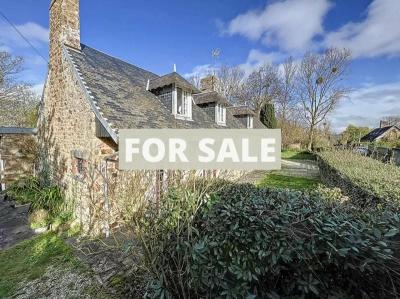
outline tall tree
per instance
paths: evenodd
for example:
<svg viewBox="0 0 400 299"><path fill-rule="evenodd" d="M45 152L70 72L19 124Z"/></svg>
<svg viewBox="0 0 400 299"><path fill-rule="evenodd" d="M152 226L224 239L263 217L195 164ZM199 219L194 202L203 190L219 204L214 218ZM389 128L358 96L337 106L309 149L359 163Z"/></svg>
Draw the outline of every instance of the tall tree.
<svg viewBox="0 0 400 299"><path fill-rule="evenodd" d="M267 103L271 103L278 96L279 92L279 78L278 71L277 67L271 64L265 64L250 74L245 83L243 97L248 103L256 112L256 117L259 117L262 107Z"/></svg>
<svg viewBox="0 0 400 299"><path fill-rule="evenodd" d="M274 105L271 103L266 103L262 108L260 114L260 120L266 127L270 129L274 129L277 128L277 121L276 119Z"/></svg>
<svg viewBox="0 0 400 299"><path fill-rule="evenodd" d="M240 67L236 66L232 66L222 65L216 70L215 74L218 79L216 83L216 91L223 95L232 103L241 103L243 96L243 86L245 79L245 73Z"/></svg>
<svg viewBox="0 0 400 299"><path fill-rule="evenodd" d="M349 50L332 48L327 50L321 54L317 54L307 53L302 60L299 70L299 96L303 110L305 120L308 126L308 149L312 150L314 142L315 132L318 125L323 122L329 113L336 107L340 100L344 99L350 91L342 85L350 62L351 54Z"/></svg>
<svg viewBox="0 0 400 299"><path fill-rule="evenodd" d="M275 102L280 121L283 123L287 121L291 118L293 113L296 109L297 103L298 103L296 95L296 85L297 75L298 69L292 57L290 57L282 64L282 69L280 73L279 90L278 95Z"/></svg>
<svg viewBox="0 0 400 299"><path fill-rule="evenodd" d="M361 138L370 132L370 128L366 127L358 127L350 124L342 134L341 133L340 140L341 144L358 143L360 142Z"/></svg>
<svg viewBox="0 0 400 299"><path fill-rule="evenodd" d="M19 81L17 79L18 74L22 71L23 61L22 57L16 57L7 52L3 51L0 54L0 125L7 126L29 126L33 124L35 115L35 111L37 108L38 100L32 91L30 85Z"/></svg>

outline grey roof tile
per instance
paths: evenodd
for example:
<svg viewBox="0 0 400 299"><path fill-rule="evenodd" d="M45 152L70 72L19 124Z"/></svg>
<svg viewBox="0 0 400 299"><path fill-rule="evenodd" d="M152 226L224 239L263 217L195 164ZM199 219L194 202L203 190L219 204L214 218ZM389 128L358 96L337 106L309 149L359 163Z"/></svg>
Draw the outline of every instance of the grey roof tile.
<svg viewBox="0 0 400 299"><path fill-rule="evenodd" d="M183 85L189 83L178 74L174 73L161 77L153 73L108 55L82 44L81 51L66 48L69 55L83 80L92 100L99 109L103 118L117 131L121 129L148 128L221 128L199 106L193 104L193 121L188 121L176 119L168 108L151 92L146 90L147 81L150 80L151 86L160 86L173 81ZM243 128L243 126L228 110L227 115L228 128ZM192 85L193 91L198 92Z"/></svg>
<svg viewBox="0 0 400 299"><path fill-rule="evenodd" d="M400 130L397 126L388 126L381 128L377 128L373 130L363 137L361 138L361 142L372 142L376 140L380 137L381 137L389 131L389 130L394 129Z"/></svg>

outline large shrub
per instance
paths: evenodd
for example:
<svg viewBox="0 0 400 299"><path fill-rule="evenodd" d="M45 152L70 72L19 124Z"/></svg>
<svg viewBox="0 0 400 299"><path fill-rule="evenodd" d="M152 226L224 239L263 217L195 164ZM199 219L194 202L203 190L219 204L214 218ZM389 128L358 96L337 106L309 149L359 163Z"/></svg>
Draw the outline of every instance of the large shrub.
<svg viewBox="0 0 400 299"><path fill-rule="evenodd" d="M58 186L51 185L49 186L43 186L40 182L38 178L33 177L29 177L20 180L11 185L6 191L7 196L11 197L12 199L21 204L30 204L32 210L46 210L50 216L54 217L61 211L64 201L62 192Z"/></svg>
<svg viewBox="0 0 400 299"><path fill-rule="evenodd" d="M147 272L152 279L147 290L147 297L158 298L392 298L400 286L398 255L399 215L393 212L373 211L363 211L337 199L341 197L340 192L315 191L310 195L298 192L258 188L252 185L237 185L220 182L204 188L203 184L196 190L187 187L170 189L160 201L146 207L135 221L137 235L142 245Z"/></svg>
<svg viewBox="0 0 400 299"><path fill-rule="evenodd" d="M399 264L393 253L397 248L396 237L399 231L399 215L388 212L362 213L357 209L331 200L326 200L316 195L311 197L299 192L281 191L257 188L250 185L239 185L227 188L219 194L220 199L203 216L199 225L200 237L193 247L190 276L192 281L191 285L202 298L359 298L392 298L400 286Z"/></svg>
<svg viewBox="0 0 400 299"><path fill-rule="evenodd" d="M388 204L397 206L400 202L400 168L394 165L383 163L368 157L363 156L347 151L327 151L319 154L319 162L321 174L321 178L326 184L339 187L348 195L352 198L355 203L362 206L374 206L380 203Z"/></svg>

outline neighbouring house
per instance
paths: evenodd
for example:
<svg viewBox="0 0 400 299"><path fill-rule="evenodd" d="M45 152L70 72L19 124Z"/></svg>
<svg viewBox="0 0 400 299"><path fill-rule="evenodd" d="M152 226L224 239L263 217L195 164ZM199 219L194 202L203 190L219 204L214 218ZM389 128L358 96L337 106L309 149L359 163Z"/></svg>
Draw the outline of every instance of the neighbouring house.
<svg viewBox="0 0 400 299"><path fill-rule="evenodd" d="M4 190L12 183L19 179L34 175L35 164L37 155L37 145L36 136L37 130L30 128L8 127L0 127L0 190Z"/></svg>
<svg viewBox="0 0 400 299"><path fill-rule="evenodd" d="M388 142L400 140L400 127L395 125L389 125L389 127L385 121L381 121L380 123L380 127L373 130L363 137L361 138L361 142L374 142L383 141Z"/></svg>
<svg viewBox="0 0 400 299"><path fill-rule="evenodd" d="M109 196L115 188L109 185L111 181L118 181L118 177L122 176L117 169L118 153L118 133L120 129L147 128L264 128L260 121L254 117L254 112L249 109L243 109L239 112L223 97L209 88L206 80L201 92L175 71L162 76L106 54L81 43L80 28L80 0L52 0L50 6L50 55L48 75L44 89L39 121L39 135L41 159L40 170L47 168L53 178L65 191L66 195L74 201L75 211L87 227L100 231L107 230L114 224L108 218L112 205ZM168 171L160 170L151 173L155 192L159 192L168 175ZM97 227L94 218L101 219L104 223ZM217 175L218 171L213 171L211 175Z"/></svg>

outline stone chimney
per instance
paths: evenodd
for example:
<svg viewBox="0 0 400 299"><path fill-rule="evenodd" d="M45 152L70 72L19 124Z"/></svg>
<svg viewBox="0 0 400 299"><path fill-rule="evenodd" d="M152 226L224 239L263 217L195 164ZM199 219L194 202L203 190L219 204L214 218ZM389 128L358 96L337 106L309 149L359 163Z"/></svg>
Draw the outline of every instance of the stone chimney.
<svg viewBox="0 0 400 299"><path fill-rule="evenodd" d="M200 84L201 86L201 91L203 92L207 92L216 91L216 87L218 78L217 77L213 75L210 75L202 79L201 80Z"/></svg>
<svg viewBox="0 0 400 299"><path fill-rule="evenodd" d="M55 63L58 64L62 53L62 46L66 45L75 49L80 50L80 31L79 0L52 0L50 6L50 69Z"/></svg>
<svg viewBox="0 0 400 299"><path fill-rule="evenodd" d="M385 127L390 126L390 122L389 121L381 120L380 123L380 128L384 128Z"/></svg>

